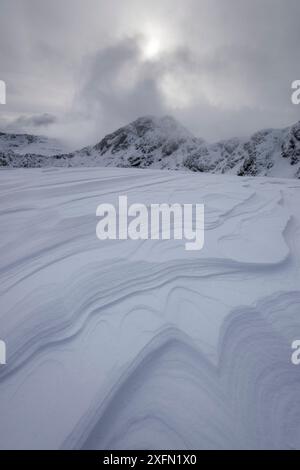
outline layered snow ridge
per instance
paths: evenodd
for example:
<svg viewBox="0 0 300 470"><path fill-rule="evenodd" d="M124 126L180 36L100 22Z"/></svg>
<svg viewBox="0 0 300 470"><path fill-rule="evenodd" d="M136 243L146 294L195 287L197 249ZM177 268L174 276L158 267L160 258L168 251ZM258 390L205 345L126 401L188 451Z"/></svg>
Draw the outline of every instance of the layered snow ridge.
<svg viewBox="0 0 300 470"><path fill-rule="evenodd" d="M15 150L3 151L0 155L0 166L13 167L75 167L79 166L124 167L178 170L219 174L232 174L242 176L267 176L291 178L300 178L300 122L286 129L272 129L260 131L247 139L234 138L208 145L204 140L195 137L174 119L168 116L161 118L148 116L140 118L108 135L95 145L70 153L43 154L36 152L25 151L21 147Z"/></svg>
<svg viewBox="0 0 300 470"><path fill-rule="evenodd" d="M1 219L1 283L0 338L7 344L7 364L0 367L0 448L7 449L300 449L300 369L291 362L291 343L300 337L300 211L300 182L292 179L257 178L118 168L20 169L0 172ZM205 243L202 251L185 252L183 240L115 240L99 241L96 236L96 207L103 202L116 204L119 195L127 195L130 203L203 203L205 207Z"/></svg>

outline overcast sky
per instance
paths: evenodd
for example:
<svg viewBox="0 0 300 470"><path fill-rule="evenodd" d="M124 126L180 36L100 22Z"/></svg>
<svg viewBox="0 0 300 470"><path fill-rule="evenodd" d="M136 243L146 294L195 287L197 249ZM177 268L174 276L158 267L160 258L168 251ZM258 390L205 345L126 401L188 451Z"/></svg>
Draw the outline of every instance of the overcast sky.
<svg viewBox="0 0 300 470"><path fill-rule="evenodd" d="M248 135L258 129L268 127L285 127L300 119L300 106L291 105L291 82L300 78L300 0L0 0L0 78L7 83L7 105L0 107L0 129L26 131L64 138L74 147L96 142L107 133L143 115L172 115L198 136L211 141L233 136Z"/></svg>

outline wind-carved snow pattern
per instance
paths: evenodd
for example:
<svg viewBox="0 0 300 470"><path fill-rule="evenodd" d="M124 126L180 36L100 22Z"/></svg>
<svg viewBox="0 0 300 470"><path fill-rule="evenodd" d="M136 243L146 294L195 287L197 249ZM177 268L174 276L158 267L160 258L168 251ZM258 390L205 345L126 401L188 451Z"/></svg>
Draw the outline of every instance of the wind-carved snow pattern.
<svg viewBox="0 0 300 470"><path fill-rule="evenodd" d="M157 449L300 449L300 369L291 363L291 341L300 338L300 215L299 210L300 184L297 180L190 174L180 172L111 168L21 169L0 172L1 219L1 289L0 335L7 343L7 364L0 367L0 448ZM109 240L101 242L96 237L96 206L105 202L116 204L119 194L127 194L129 203L204 203L206 218L205 245L201 252L188 252L183 249L184 240Z"/></svg>

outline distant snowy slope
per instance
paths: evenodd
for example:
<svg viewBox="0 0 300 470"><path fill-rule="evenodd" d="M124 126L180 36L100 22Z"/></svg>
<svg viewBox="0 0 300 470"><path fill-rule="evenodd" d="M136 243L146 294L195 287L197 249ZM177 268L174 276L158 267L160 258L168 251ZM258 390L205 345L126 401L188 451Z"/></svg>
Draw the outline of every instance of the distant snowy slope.
<svg viewBox="0 0 300 470"><path fill-rule="evenodd" d="M55 139L51 139L43 136L37 136L29 134L24 134L6 133L0 132L0 152L4 153L9 152L14 152L21 155L28 154L53 155L58 153L62 153L65 149L65 147L62 143Z"/></svg>
<svg viewBox="0 0 300 470"><path fill-rule="evenodd" d="M77 168L73 169L20 169L0 172L1 226L0 237L1 259L0 282L0 338L7 342L7 366L0 366L0 448L9 449L221 449L300 449L300 368L291 364L292 342L300 337L300 180L257 178L118 168ZM202 251L185 252L183 240L98 240L95 231L97 221L96 208L99 203L115 203L121 194L127 194L129 203L205 203L205 243Z"/></svg>
<svg viewBox="0 0 300 470"><path fill-rule="evenodd" d="M81 166L102 166L184 170L198 172L205 172L221 174L226 173L242 176L272 176L292 178L300 178L300 122L288 128L280 130L272 129L260 131L256 133L248 139L240 139L236 138L210 144L201 139L195 137L171 117L156 118L151 116L140 118L108 135L97 144L71 153L61 153L43 158L39 155L28 153L20 158L9 152L0 156L0 165L12 167Z"/></svg>

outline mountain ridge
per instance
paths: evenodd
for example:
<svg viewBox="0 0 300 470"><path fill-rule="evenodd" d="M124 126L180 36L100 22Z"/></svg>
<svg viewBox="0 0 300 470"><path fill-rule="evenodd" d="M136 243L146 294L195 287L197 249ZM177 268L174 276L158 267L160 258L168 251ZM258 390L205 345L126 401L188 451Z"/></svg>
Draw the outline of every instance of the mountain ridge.
<svg viewBox="0 0 300 470"><path fill-rule="evenodd" d="M235 138L224 140L214 143L206 143L203 139L196 137L171 116L165 116L161 118L150 116L143 116L107 135L97 143L69 153L38 153L26 151L26 146L16 145L3 147L3 140L8 139L8 134L0 133L0 166L6 167L93 166L103 166L146 168L176 170L222 174L226 173L241 176L269 176L293 178L300 178L300 121L289 127L282 129L267 129L255 132L250 138ZM31 140L40 137L27 135L31 144ZM24 139L27 134L14 134Z"/></svg>

